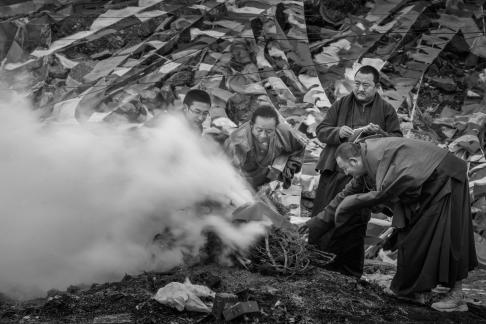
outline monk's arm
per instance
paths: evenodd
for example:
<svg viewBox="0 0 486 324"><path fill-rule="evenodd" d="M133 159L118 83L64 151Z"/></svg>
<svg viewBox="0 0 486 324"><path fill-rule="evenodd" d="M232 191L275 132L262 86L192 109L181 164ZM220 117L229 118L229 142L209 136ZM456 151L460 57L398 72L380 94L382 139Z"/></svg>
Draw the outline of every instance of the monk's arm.
<svg viewBox="0 0 486 324"><path fill-rule="evenodd" d="M367 189L362 178L353 178L345 187L342 191L337 194L331 202L327 205L323 211L319 213L316 217L326 222L332 222L334 218L339 205L348 197L364 191ZM319 197L314 198L319 200Z"/></svg>
<svg viewBox="0 0 486 324"><path fill-rule="evenodd" d="M339 108L338 102L337 102L331 106L322 122L318 125L316 129L317 137L321 142L331 145L338 145L342 143L341 139L339 135L339 131L340 127L337 126L338 120L339 111L338 106Z"/></svg>
<svg viewBox="0 0 486 324"><path fill-rule="evenodd" d="M385 123L386 127L384 131L386 136L393 137L393 136L398 137L402 137L403 135L400 127L400 123L398 117L398 116L394 108L390 105L386 114L385 119Z"/></svg>

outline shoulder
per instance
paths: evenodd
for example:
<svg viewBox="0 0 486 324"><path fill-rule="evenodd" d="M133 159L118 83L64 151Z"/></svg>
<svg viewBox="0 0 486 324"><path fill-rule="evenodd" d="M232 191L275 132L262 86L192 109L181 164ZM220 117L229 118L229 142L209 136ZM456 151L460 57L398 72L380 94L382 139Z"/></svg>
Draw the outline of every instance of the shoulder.
<svg viewBox="0 0 486 324"><path fill-rule="evenodd" d="M231 133L228 139L231 141L236 142L245 139L250 131L250 126L248 122L243 124Z"/></svg>
<svg viewBox="0 0 486 324"><path fill-rule="evenodd" d="M282 144L287 148L285 149L290 149L295 145L305 147L305 143L294 133L290 125L286 124L288 123L281 122L277 127L276 132L278 140Z"/></svg>
<svg viewBox="0 0 486 324"><path fill-rule="evenodd" d="M341 106L348 105L351 101L352 103L353 97L354 99L354 94L352 93L343 97L342 97L334 102L330 108L335 107L335 109L339 109Z"/></svg>
<svg viewBox="0 0 486 324"><path fill-rule="evenodd" d="M327 115L329 115L329 112L333 112L330 114L334 114L338 113L338 115L340 111L347 108L351 106L353 98L354 95L352 93L348 95L340 98L333 103L329 109Z"/></svg>
<svg viewBox="0 0 486 324"><path fill-rule="evenodd" d="M278 131L284 133L290 133L291 131L290 124L289 126L286 122L280 121L276 128L277 130Z"/></svg>
<svg viewBox="0 0 486 324"><path fill-rule="evenodd" d="M276 129L276 133L281 140L283 139L281 138L287 139L291 137L292 137L292 133L290 127L287 123L281 121L277 126Z"/></svg>
<svg viewBox="0 0 486 324"><path fill-rule="evenodd" d="M377 99L380 103L380 104L383 108L383 110L387 112L394 113L396 114L396 111L394 107L380 95L377 95Z"/></svg>
<svg viewBox="0 0 486 324"><path fill-rule="evenodd" d="M249 142L249 134L250 130L249 123L245 123L238 128L232 132L226 140L224 145L226 150L247 151L249 150L250 143Z"/></svg>
<svg viewBox="0 0 486 324"><path fill-rule="evenodd" d="M293 132L290 125L285 122L280 122L277 126L276 130L277 134L286 138L290 138L292 137L296 138L296 137Z"/></svg>

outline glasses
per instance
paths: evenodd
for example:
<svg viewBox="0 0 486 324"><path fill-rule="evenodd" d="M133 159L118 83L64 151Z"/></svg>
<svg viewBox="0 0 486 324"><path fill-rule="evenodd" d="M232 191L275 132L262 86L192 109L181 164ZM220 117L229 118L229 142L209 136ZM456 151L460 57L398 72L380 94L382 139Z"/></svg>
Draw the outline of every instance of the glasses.
<svg viewBox="0 0 486 324"><path fill-rule="evenodd" d="M209 111L201 111L198 109L193 109L190 107L188 107L188 110L192 112L192 113L205 118L208 116L209 116Z"/></svg>
<svg viewBox="0 0 486 324"><path fill-rule="evenodd" d="M354 86L358 89L362 86L363 89L366 90L374 85L367 83L354 82Z"/></svg>

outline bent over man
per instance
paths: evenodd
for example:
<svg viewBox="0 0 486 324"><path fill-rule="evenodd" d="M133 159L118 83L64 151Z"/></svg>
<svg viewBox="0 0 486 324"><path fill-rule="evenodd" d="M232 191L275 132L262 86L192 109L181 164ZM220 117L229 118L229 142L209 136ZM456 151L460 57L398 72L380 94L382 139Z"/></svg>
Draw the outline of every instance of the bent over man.
<svg viewBox="0 0 486 324"><path fill-rule="evenodd" d="M366 140L361 144L347 143L341 144L335 152L336 162L345 174L353 176L353 180L335 197L318 217L322 221L330 217L334 219L337 230L331 240L339 240L340 235L353 225L354 211L382 204L392 205L393 217L392 225L397 232L398 263L396 274L391 283L391 292L401 297L417 297L417 293L428 292L439 284L452 288L449 294L444 300L431 304L433 308L443 311L463 311L467 310L461 291L462 287L461 282L478 263L474 243L466 163L445 150L429 142L400 138L381 138Z"/></svg>
<svg viewBox="0 0 486 324"><path fill-rule="evenodd" d="M289 125L280 122L278 114L274 108L268 105L260 105L253 113L249 122L245 123L232 133L225 143L225 150L235 166L255 189L260 186L273 180L280 180L284 181L284 187L289 186L291 179L296 172L300 171L305 146L292 132Z"/></svg>

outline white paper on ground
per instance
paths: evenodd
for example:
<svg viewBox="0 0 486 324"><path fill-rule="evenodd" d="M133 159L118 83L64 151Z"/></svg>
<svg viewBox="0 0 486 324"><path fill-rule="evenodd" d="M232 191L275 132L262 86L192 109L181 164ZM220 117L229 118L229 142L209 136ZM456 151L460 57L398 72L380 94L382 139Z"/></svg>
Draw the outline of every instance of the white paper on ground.
<svg viewBox="0 0 486 324"><path fill-rule="evenodd" d="M172 282L159 289L153 298L160 303L168 306L173 307L182 312L185 309L189 311L195 311L208 313L211 312L211 309L201 301L199 297L195 294L185 285L181 283L177 282Z"/></svg>

